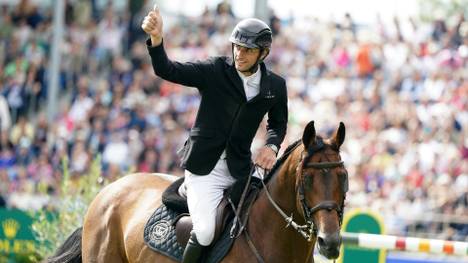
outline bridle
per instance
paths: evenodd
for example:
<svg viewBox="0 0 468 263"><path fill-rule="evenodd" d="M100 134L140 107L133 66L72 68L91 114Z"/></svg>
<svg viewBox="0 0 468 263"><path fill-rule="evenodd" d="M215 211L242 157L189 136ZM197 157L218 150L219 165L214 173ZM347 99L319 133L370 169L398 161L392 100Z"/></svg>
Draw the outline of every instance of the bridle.
<svg viewBox="0 0 468 263"><path fill-rule="evenodd" d="M345 180L343 190L343 199L340 205L334 201L330 200L323 201L312 208L308 204L305 196L304 183L304 179L306 175L303 174L303 170L311 168L320 170L322 174L328 176L330 173L330 169L343 166L343 161L319 162L309 163L305 162L316 152L324 147L323 141L318 138L315 146L302 153L302 157L299 162L296 171L296 177L299 176L300 181L297 187L298 196L304 215L305 225L300 225L293 220L293 213L289 216L281 209L271 196L265 183L261 180L269 201L279 213L280 213L287 223L286 228L291 226L309 242L311 242L313 237L317 235L318 231L317 225L314 222L313 215L317 212L324 209L330 211L335 210L339 217L339 224L342 225L344 203L348 186L347 185L347 177ZM304 157L304 152L308 152L308 156ZM290 150L293 151L297 146Z"/></svg>
<svg viewBox="0 0 468 263"><path fill-rule="evenodd" d="M347 191L343 191L343 195L344 197L342 202L339 206L335 201L329 200L323 201L313 207L309 206L305 197L304 183L304 179L305 175L301 174L298 175L301 176L300 181L298 185L298 190L299 200L301 204L303 211L306 223L305 228L307 235L302 235L310 242L312 239L312 237L317 235L318 231L317 224L314 223L313 219L313 215L317 212L324 209L330 211L335 210L339 217L339 225L341 226L343 218L343 213L344 203L346 192ZM311 168L320 170L322 174L326 176L330 176L330 169L338 167L343 166L343 161L339 161L335 162L330 162L310 163L303 166L303 169L298 169L298 171L303 170L306 168Z"/></svg>

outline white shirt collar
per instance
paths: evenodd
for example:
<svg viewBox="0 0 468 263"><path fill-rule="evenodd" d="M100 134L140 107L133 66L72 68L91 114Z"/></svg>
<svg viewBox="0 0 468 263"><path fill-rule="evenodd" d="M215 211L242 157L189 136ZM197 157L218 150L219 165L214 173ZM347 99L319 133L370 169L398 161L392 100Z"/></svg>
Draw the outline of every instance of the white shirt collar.
<svg viewBox="0 0 468 263"><path fill-rule="evenodd" d="M249 76L246 76L240 72L241 71L236 70L238 74L244 83L248 82L254 84L254 85L258 85L260 84L261 74L260 66L258 66L256 72Z"/></svg>
<svg viewBox="0 0 468 263"><path fill-rule="evenodd" d="M242 73L238 71L238 74L242 80L245 93L247 101L251 100L253 98L259 94L260 88L261 73L260 69L256 69L258 70L253 74L249 76L244 76Z"/></svg>

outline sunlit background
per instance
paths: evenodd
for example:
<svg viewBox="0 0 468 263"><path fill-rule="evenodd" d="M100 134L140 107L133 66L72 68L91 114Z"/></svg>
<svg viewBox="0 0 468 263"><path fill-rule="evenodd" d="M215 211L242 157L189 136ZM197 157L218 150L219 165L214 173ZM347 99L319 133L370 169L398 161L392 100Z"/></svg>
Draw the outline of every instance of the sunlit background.
<svg viewBox="0 0 468 263"><path fill-rule="evenodd" d="M140 28L141 21L156 2L164 19L164 40L168 54L174 60L191 61L217 55L230 55L231 47L228 38L236 22L242 18L254 16L264 19L274 30L274 42L266 64L287 80L290 115L287 137L281 149L299 138L306 123L314 118L320 134L329 135L342 120L348 128L342 155L350 175L350 188L345 210L370 209L381 217L387 234L461 241L468 241L468 68L468 0L404 0L384 1L356 0L352 1L278 0L197 1L191 0L128 1L82 0L56 1L0 1L0 207L25 211L60 211L62 198L73 193L60 190L65 176L74 185L91 173L93 159L97 164L100 178L92 187L99 187L130 172L159 172L183 175L176 153L184 141L196 115L199 99L195 90L167 82L154 75L145 45L146 36ZM467 258L391 252L387 262L467 262ZM263 122L254 142L252 152L264 144L265 126ZM74 227L81 225L78 219L69 224ZM77 206L85 210L86 202Z"/></svg>

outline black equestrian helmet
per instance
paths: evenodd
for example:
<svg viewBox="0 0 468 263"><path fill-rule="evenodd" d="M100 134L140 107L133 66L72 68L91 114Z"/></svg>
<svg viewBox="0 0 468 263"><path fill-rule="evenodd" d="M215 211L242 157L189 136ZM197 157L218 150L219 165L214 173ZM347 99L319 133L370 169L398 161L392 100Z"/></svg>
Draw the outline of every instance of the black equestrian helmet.
<svg viewBox="0 0 468 263"><path fill-rule="evenodd" d="M272 42L272 32L269 26L261 20L253 18L248 18L240 21L235 27L229 39L233 43L245 47L249 48L270 49Z"/></svg>

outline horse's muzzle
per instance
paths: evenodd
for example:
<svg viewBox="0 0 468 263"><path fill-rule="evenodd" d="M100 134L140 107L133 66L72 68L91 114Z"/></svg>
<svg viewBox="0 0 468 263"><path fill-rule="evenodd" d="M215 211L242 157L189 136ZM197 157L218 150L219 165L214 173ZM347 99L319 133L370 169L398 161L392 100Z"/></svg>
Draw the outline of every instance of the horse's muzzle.
<svg viewBox="0 0 468 263"><path fill-rule="evenodd" d="M330 234L319 232L317 239L320 254L324 256L329 259L334 259L338 258L339 254L340 247L342 239L340 234L337 232Z"/></svg>

